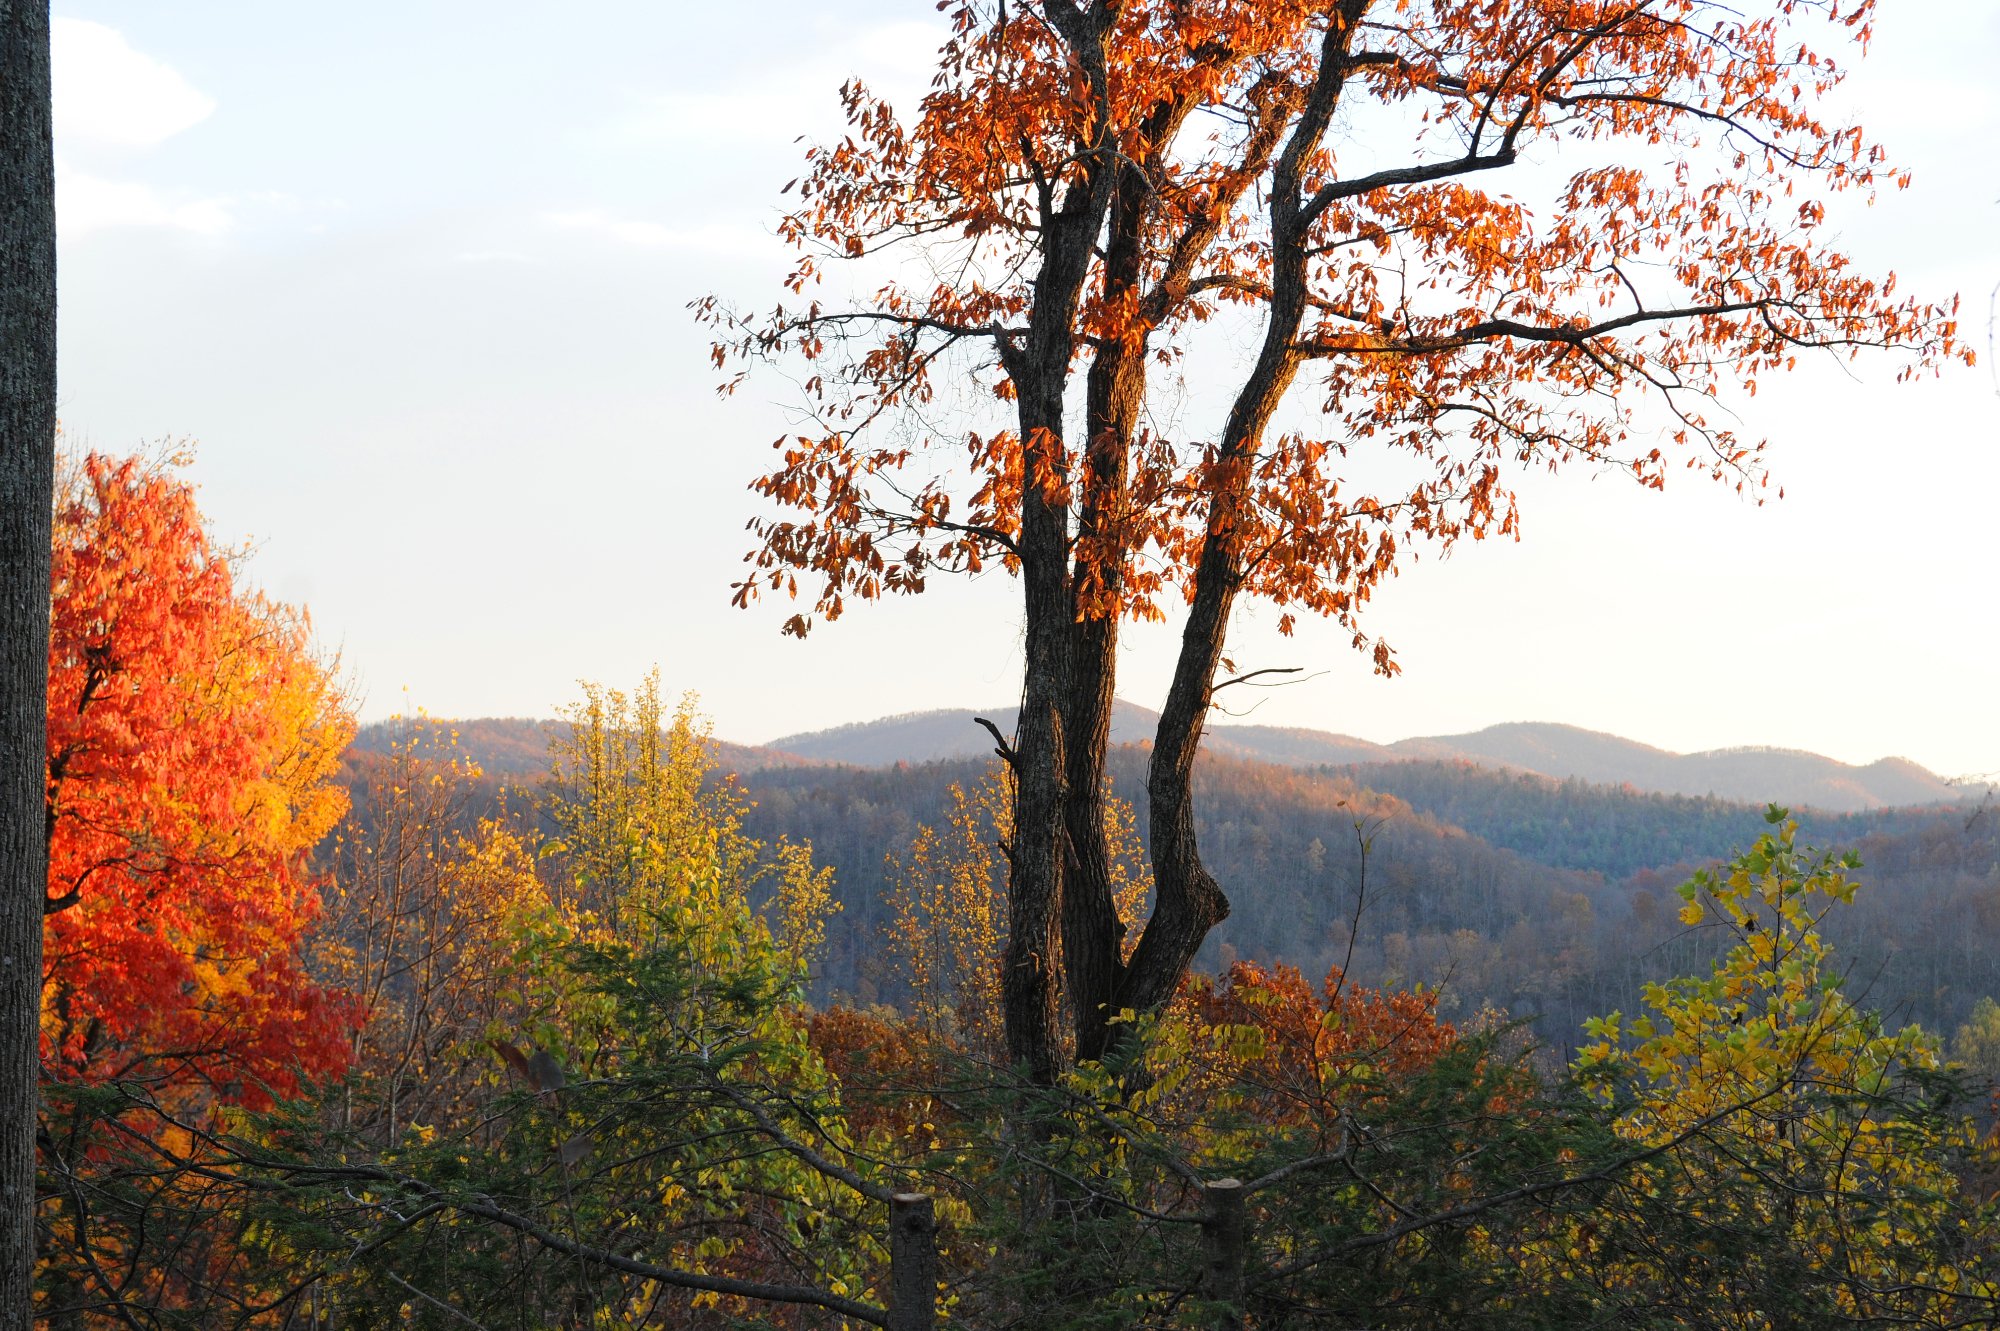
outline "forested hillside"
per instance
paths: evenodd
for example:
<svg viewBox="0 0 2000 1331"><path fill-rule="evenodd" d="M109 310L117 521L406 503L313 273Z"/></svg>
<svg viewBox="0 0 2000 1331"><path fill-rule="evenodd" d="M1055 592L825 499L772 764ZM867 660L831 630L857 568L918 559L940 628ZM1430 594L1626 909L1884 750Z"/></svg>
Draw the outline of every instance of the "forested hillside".
<svg viewBox="0 0 2000 1331"><path fill-rule="evenodd" d="M255 968L196 954L194 973L230 995L295 956L325 997L318 1045L289 1021L274 1053L317 1051L330 1080L310 1084L275 1064L226 1081L136 1024L114 1041L86 1036L67 1075L50 1083L50 1173L93 1201L88 1231L51 1207L43 1278L56 1297L204 1310L192 1325L230 1325L243 1306L292 1301L299 1275L364 1326L395 1323L416 1281L492 1326L560 1325L582 1298L641 1298L660 1324L722 1327L770 1293L887 1327L879 1292L912 1250L879 1245L879 1208L915 1179L938 1199L919 1233L975 1325L1000 1325L1035 1294L1022 1275L1074 1260L1071 1226L1019 1220L1013 1170L1072 1177L1072 1129L1049 1146L1013 1144L983 1096L1029 1094L999 1061L998 956L1005 923L994 762L720 769L690 707L667 718L653 682L628 696L588 686L537 767L518 726L420 721L375 727L311 782L315 805L351 807L301 878L325 885L312 930L259 941ZM1347 1159L1386 1198L1377 1226L1475 1212L1538 1262L1608 1241L1643 1254L1663 1226L1704 1225L1718 1202L1746 1212L1760 1261L1818 1272L1823 1240L1762 1218L1771 1193L1741 1160L1797 1160L1772 1125L1813 1124L1809 1152L1838 1174L1842 1206L1887 1208L1908 1261L1985 1261L1948 1245L1985 1193L1955 1189L1986 1164L1931 1036L1886 1025L1873 1008L1947 1029L1986 1073L1995 962L1978 941L2000 928L2000 813L1987 809L1820 818L1817 834L1856 841L1871 864L1858 891L1839 863L1793 849L1799 829L1733 806L1445 765L1391 765L1403 793L1372 790L1357 775L1211 757L1198 767L1205 843L1235 905L1143 1047L1142 1091L1087 1077L1063 1084L1061 1106L1125 1144L1111 1168L1158 1214L1212 1226L1183 1193L1195 1169L1306 1189L1256 1210L1259 1235L1317 1234L1340 1215L1312 1192L1316 1162ZM1640 1169L1628 1132L1665 1120L1700 1180L1634 1186L1644 1206L1567 1212L1520 1183ZM1112 1249L1121 1279L1174 1291L1195 1256L1176 1227L1156 1245ZM1848 1080L1765 1113L1755 1061L1820 1059ZM1737 838L1734 863L1678 893L1694 866L1603 872L1663 852L1699 860L1710 838ZM1380 1278L1439 1281L1424 1303L1456 1308L1463 1259L1426 1274L1399 1245ZM1127 911L1144 911L1144 842L1123 812L1117 826ZM1654 1267L1630 1256L1620 1287L1679 1316ZM1523 835L1542 861L1469 832L1425 804ZM717 1236L678 1265L651 1260L685 1224ZM1112 791L1139 791L1146 752L1113 750ZM185 986L147 1011L150 1024L214 1005ZM1838 1135L1856 1095L1892 1144ZM1357 1153L1339 1138L1362 1113L1395 1129ZM818 1284L776 1286L733 1273L799 1266ZM228 878L208 865L185 886L216 899ZM1711 994L1733 995L1739 1021L1718 1027ZM1343 1300L1400 1302L1369 1279ZM1454 1169L1469 1148L1493 1166L1468 1180ZM1524 1287L1562 1305L1570 1277ZM987 1233L1026 1256L981 1257ZM114 1276L97 1265L104 1250L132 1256ZM1885 1168L1913 1183L1871 1193ZM1613 1010L1643 1013L1623 1035Z"/></svg>
<svg viewBox="0 0 2000 1331"><path fill-rule="evenodd" d="M1707 860L1756 834L1763 806L1711 796L1672 795L1574 778L1559 780L1533 773L1490 768L1459 760L1445 763L1407 762L1364 764L1329 770L1369 789L1393 795L1483 839L1550 866L1589 870L1617 880L1643 870ZM1968 817L1977 806L1952 802L1838 814L1808 807L1797 810L1808 835L1827 843L1847 844L1864 835L1926 825L1953 812ZM1783 802L1775 791L1768 802Z"/></svg>
<svg viewBox="0 0 2000 1331"><path fill-rule="evenodd" d="M1642 983L1666 965L1683 969L1710 956L1710 941L1677 925L1675 888L1697 868L1727 857L1761 832L1763 807L1711 798L1666 795L1454 762L1403 761L1316 770L1209 755L1198 768L1201 844L1233 906L1199 956L1204 969L1222 969L1237 959L1295 966L1310 976L1347 961L1365 984L1442 987L1441 1011L1464 1016L1488 1007L1533 1020L1540 1038L1565 1047L1589 1015L1632 1004ZM2000 994L2000 962L1972 942L2000 921L1999 811L1976 805L1801 815L1803 837L1818 845L1862 851L1864 892L1829 932L1874 1001L1937 1029L1954 1030L1981 997ZM920 828L945 822L952 785L970 789L993 772L991 757L864 768L802 761L781 750L719 745L719 758L753 800L743 824L752 837L806 841L833 874L840 914L832 920L815 990L868 1002L902 999L882 953L899 868ZM514 812L530 816L540 773L530 755L554 722L431 722L435 744L456 730L460 749L487 772L480 812L497 810L501 785L515 785ZM1127 745L1112 750L1112 789L1144 810L1144 748ZM348 759L352 772L369 770L392 728L365 727ZM366 789L356 787L357 816L366 819Z"/></svg>
<svg viewBox="0 0 2000 1331"><path fill-rule="evenodd" d="M1686 968L1712 949L1676 924L1674 888L1698 867L1726 857L1759 834L1763 809L1719 801L1660 796L1457 765L1405 764L1327 773L1209 757L1199 767L1202 845L1233 907L1202 952L1202 965L1217 968L1238 957L1320 973L1346 958L1366 848L1365 895L1354 940L1354 974L1369 984L1445 986L1444 1010L1465 1015L1490 1005L1538 1021L1541 1037L1563 1045L1588 1015L1629 1004L1661 966ZM1955 809L1807 816L1805 834L1817 844L1861 850L1863 890L1851 920L1833 926L1833 937L1876 1001L1934 1027L1953 1030L1981 996L2000 993L2000 962L1969 942L2000 917L1999 812ZM746 817L756 835L804 837L835 872L843 911L822 981L833 990L878 997L872 966L894 864L919 825L941 821L949 785L976 783L991 765L965 761L878 769L819 768L753 772L744 779L757 805ZM1113 751L1113 788L1144 803L1142 750Z"/></svg>

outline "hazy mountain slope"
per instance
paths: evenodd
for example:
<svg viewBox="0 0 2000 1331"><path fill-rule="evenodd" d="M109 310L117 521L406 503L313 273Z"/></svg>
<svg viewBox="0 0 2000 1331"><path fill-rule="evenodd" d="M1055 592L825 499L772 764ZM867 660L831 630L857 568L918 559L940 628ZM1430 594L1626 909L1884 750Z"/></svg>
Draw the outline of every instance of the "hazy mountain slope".
<svg viewBox="0 0 2000 1331"><path fill-rule="evenodd" d="M1684 759L1688 774L1681 791L1692 794L1698 786L1725 798L1755 800L1767 798L1759 792L1775 787L1804 793L1787 795L1787 802L1828 809L1848 810L1954 802L1966 799L1967 793L1909 760L1891 757L1859 767L1836 763L1818 755L1790 750L1747 748L1693 754Z"/></svg>
<svg viewBox="0 0 2000 1331"><path fill-rule="evenodd" d="M1614 881L1644 870L1698 865L1754 840L1765 828L1761 806L1713 797L1666 794L1466 762L1403 761L1346 766L1328 773L1391 796L1497 846L1551 866L1597 872ZM1814 810L1799 813L1807 840L1826 845L1854 845L1867 836L1904 834L1935 822L1940 816L1934 805L1841 812Z"/></svg>
<svg viewBox="0 0 2000 1331"><path fill-rule="evenodd" d="M370 723L359 728L351 747L358 753L386 753L395 742L416 743L427 753L441 753L454 746L489 775L501 778L539 778L549 767L549 741L563 723L555 720L523 718L480 718L461 720L408 718ZM718 761L728 770L742 772L810 763L811 759L766 746L749 746L717 741Z"/></svg>
<svg viewBox="0 0 2000 1331"><path fill-rule="evenodd" d="M1007 706L983 709L949 709L915 712L778 738L768 747L806 759L862 767L889 766L899 762L916 764L992 757L994 745L990 734L974 720L985 716L1006 735L1014 731L1018 708ZM1111 739L1114 744L1137 743L1151 738L1158 714L1122 700L1114 704Z"/></svg>
<svg viewBox="0 0 2000 1331"><path fill-rule="evenodd" d="M1742 747L1684 756L1604 733L1554 723L1509 723L1466 734L1413 738L1386 745L1308 728L1236 724L1211 724L1203 748L1216 757L1300 767L1338 767L1403 761L1465 763L1671 795L1718 798L1760 807L1768 802L1840 812L1963 802L1972 795L1905 759L1891 758L1859 767L1801 751ZM1014 726L1014 708L920 712L790 736L759 747L718 742L723 765L737 772L826 763L863 767L990 758L993 740L973 719L984 715L1009 734ZM494 776L536 776L546 767L549 738L560 722L522 718L481 718L454 722L427 718L364 725L354 744L358 752L382 752L400 735L433 745L455 730L460 748ZM1151 740L1158 714L1122 700L1113 708L1113 744L1143 744Z"/></svg>
<svg viewBox="0 0 2000 1331"><path fill-rule="evenodd" d="M1337 766L1394 759L1396 755L1386 746L1345 735L1305 728L1231 724L1209 726L1203 746L1215 755L1301 767Z"/></svg>
<svg viewBox="0 0 2000 1331"><path fill-rule="evenodd" d="M1891 757L1860 768L1804 751L1749 747L1681 755L1612 735L1554 723L1507 723L1466 734L1407 739L1389 747L1400 757L1445 761L1467 761L1605 784L1630 784L1642 790L1685 796L1709 796L1759 805L1771 802L1839 811L1960 801L1966 794L1912 762Z"/></svg>
<svg viewBox="0 0 2000 1331"><path fill-rule="evenodd" d="M1197 823L1206 861L1232 900L1232 914L1210 937L1200 964L1215 967L1237 957L1293 963L1316 979L1349 956L1349 933L1366 857L1367 900L1353 957L1357 974L1372 982L1418 976L1415 968L1437 959L1412 953L1410 939L1453 938L1460 930L1498 938L1518 932L1537 941L1512 949L1519 967L1483 976L1472 1005L1491 1000L1538 1012L1550 1001L1537 987L1552 968L1536 964L1592 917L1584 896L1602 885L1598 876L1545 866L1449 826L1396 798L1363 790L1345 777L1209 755L1197 767ZM828 987L868 999L897 997L887 988L879 941L895 879L894 863L921 825L943 822L950 783L977 783L988 768L980 759L896 766L766 769L745 778L754 803L745 828L760 839L782 836L811 841L817 862L833 867L842 911L829 926ZM1145 751L1127 745L1113 750L1108 764L1115 789L1137 797L1142 832ZM1448 954L1428 978L1435 980L1450 966Z"/></svg>
<svg viewBox="0 0 2000 1331"><path fill-rule="evenodd" d="M911 713L774 739L771 748L817 760L859 766L884 766L899 762L920 763L986 757L993 752L992 740L974 718L983 716L1011 735L1018 709L1008 706L985 709L950 709ZM1301 766L1334 765L1395 757L1387 746L1323 731L1292 727L1216 724L1208 727L1204 749L1220 756ZM1111 737L1113 744L1144 744L1153 740L1159 713L1121 699L1114 704Z"/></svg>
<svg viewBox="0 0 2000 1331"><path fill-rule="evenodd" d="M1357 769L1311 770L1207 756L1197 769L1197 825L1204 858L1233 903L1230 916L1213 933L1198 962L1209 969L1239 958L1296 965L1314 979L1347 960L1358 890L1367 887L1351 952L1353 975L1365 984L1444 984L1447 1012L1466 1017L1486 1003L1540 1019L1539 1030L1560 1045L1586 1016L1630 1006L1641 982L1701 970L1719 940L1679 925L1676 886L1695 867L1736 853L1765 829L1759 809L1718 800L1664 795L1457 764L1402 762ZM2000 994L2000 950L1987 945L2000 918L2000 857L1994 849L1999 814L1902 810L1807 817L1807 840L1863 851L1865 892L1827 926L1875 1004L1949 1032L1981 994ZM834 868L843 911L830 928L826 985L868 1000L897 998L879 943L898 856L921 825L941 822L949 783L978 781L988 763L964 759L925 765L767 769L748 777L753 835L811 840L817 860ZM1114 787L1144 808L1144 750L1122 746L1110 755Z"/></svg>

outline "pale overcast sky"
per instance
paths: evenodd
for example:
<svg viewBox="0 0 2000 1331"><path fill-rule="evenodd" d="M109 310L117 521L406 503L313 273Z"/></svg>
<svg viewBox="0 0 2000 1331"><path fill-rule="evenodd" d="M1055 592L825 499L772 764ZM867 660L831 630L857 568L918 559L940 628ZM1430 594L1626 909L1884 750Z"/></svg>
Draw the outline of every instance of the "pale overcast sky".
<svg viewBox="0 0 2000 1331"><path fill-rule="evenodd" d="M56 32L63 422L89 446L124 451L168 435L200 441L193 473L218 532L259 542L253 571L272 593L310 606L323 641L341 650L371 718L418 704L439 715L549 714L582 677L627 684L658 662L670 688L697 690L722 735L745 742L898 711L1008 702L1019 687L1016 589L1000 576L853 613L801 644L778 636L785 608L730 609L752 501L742 488L783 426L786 384L774 377L721 404L686 302L710 291L753 306L773 301L785 255L767 233L807 136L837 128L836 86L852 73L913 102L942 31L930 0L766 0L753 6L617 1L574 7L366 0L329 10L256 1L57 2ZM1856 763L1899 753L1949 775L2000 770L2000 610L1995 591L2000 405L1990 364L1910 387L1882 361L1803 373L1746 404L1742 432L1767 436L1784 501L1758 510L1692 479L1655 494L1583 474L1523 481L1524 538L1418 564L1380 594L1367 625L1397 646L1405 674L1385 683L1331 630L1279 641L1263 616L1240 625L1236 660L1322 672L1264 696L1254 719L1390 740L1526 719L1568 722L1683 751L1749 743L1814 749ZM1983 338L2000 248L2000 7L1991 0L1890 0L1851 94L1869 126L1918 174L1914 188L1844 220L1851 250L1924 296L1963 292L1966 324ZM1120 693L1157 704L1174 629L1135 636Z"/></svg>

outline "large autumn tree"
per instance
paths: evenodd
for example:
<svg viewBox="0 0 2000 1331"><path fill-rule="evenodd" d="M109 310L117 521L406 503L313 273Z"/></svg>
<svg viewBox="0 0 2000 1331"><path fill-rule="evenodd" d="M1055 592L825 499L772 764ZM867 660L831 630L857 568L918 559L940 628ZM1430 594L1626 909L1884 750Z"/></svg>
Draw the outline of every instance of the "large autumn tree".
<svg viewBox="0 0 2000 1331"><path fill-rule="evenodd" d="M1358 627L1361 608L1413 547L1514 531L1513 468L1620 468L1655 488L1678 462L1740 486L1757 480L1760 443L1728 428L1722 402L1811 353L1893 348L1907 371L1963 354L1949 307L1910 301L1832 247L1827 203L1904 180L1867 133L1820 110L1870 33L1870 0L1781 0L1748 9L1686 0L947 0L952 27L930 92L907 119L857 84L846 85L847 137L814 149L781 232L799 252L788 304L754 317L703 301L725 371L762 358L802 364L810 426L779 440L742 602L775 590L809 600L794 633L847 605L1000 562L1021 577L1025 617L1004 990L1008 1052L1044 1079L1063 1065L1062 994L1077 1056L1095 1057L1127 1026L1108 1019L1163 1004L1228 904L1196 846L1190 775L1204 720L1223 675L1230 614L1245 597L1340 622L1388 673L1392 655ZM1127 961L1109 887L1103 772L1121 621L1184 614L1184 633L1151 755L1149 818L1157 903ZM1210 323L1249 330L1212 418L1161 400L1152 376L1180 372ZM841 262L854 264L855 301L823 294Z"/></svg>
<svg viewBox="0 0 2000 1331"><path fill-rule="evenodd" d="M43 1035L52 1075L74 1080L143 1080L255 1105L345 1065L347 1000L306 974L298 950L320 902L304 857L346 809L345 795L329 781L353 727L336 680L312 648L304 616L242 585L233 552L211 541L189 485L161 464L92 455L66 467L55 512L44 828L49 854Z"/></svg>

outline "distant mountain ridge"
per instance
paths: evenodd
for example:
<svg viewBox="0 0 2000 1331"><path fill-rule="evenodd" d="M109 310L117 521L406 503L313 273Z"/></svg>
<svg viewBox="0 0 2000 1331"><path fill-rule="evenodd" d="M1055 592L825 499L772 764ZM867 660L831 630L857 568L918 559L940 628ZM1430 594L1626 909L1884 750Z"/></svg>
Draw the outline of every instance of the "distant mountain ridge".
<svg viewBox="0 0 2000 1331"><path fill-rule="evenodd" d="M1411 738L1384 744L1311 728L1226 723L1209 726L1204 751L1221 758L1307 769L1403 763L1455 763L1670 795L1717 798L1756 806L1771 802L1838 813L1957 803L1984 793L1954 785L1910 760L1889 757L1860 767L1799 750L1745 746L1684 755L1604 733L1558 723L1511 722L1464 734ZM722 766L741 773L805 765L837 765L872 768L984 758L993 754L993 739L974 719L983 716L1009 734L1016 724L1014 707L981 710L947 709L910 713L784 737L759 746L718 743ZM430 743L456 731L460 749L497 777L538 775L546 765L549 738L560 722L525 718L483 718L462 721L380 722L362 727L353 747L363 753L384 751L395 738L421 732ZM1110 738L1115 745L1150 742L1158 713L1121 699L1114 706Z"/></svg>
<svg viewBox="0 0 2000 1331"><path fill-rule="evenodd" d="M500 778L538 777L548 770L550 740L565 723L551 719L508 717L453 720L423 717L372 722L359 727L350 749L359 754L386 754L394 744L412 744L431 754L457 753L477 764L487 775ZM813 760L761 746L749 746L717 741L717 759L727 770L743 772L801 765Z"/></svg>
<svg viewBox="0 0 2000 1331"><path fill-rule="evenodd" d="M1752 803L1640 790L1638 781L1663 771L1788 771L1853 783L1833 792L1858 803L1871 776L1928 776L1910 763L1850 768L1805 754L1750 749L1684 756L1571 727L1522 725L1380 745L1302 728L1217 725L1200 769L1197 820L1204 859L1233 902L1197 964L1215 970L1239 958L1298 966L1315 978L1337 963L1366 985L1436 984L1448 1016L1470 1016L1488 1002L1526 1019L1561 1048L1587 1016L1631 1005L1637 975L1699 971L1709 959L1704 935L1680 927L1675 889L1693 870L1745 847L1764 827ZM898 1001L881 945L902 863L921 827L943 824L952 783L975 784L990 765L991 738L963 712L902 717L789 740L810 753L721 745L719 760L743 780L745 831L758 840L809 842L816 864L832 870L841 913L830 922L817 985L863 1002ZM2000 805L1976 809L1928 806L1804 812L1807 843L1861 852L1865 890L1830 933L1880 1005L1952 1031L1982 995L2000 995L2000 951L1988 946L2000 878ZM536 802L506 798L505 788L536 784L561 723L538 719L418 720L366 726L341 768L358 829L380 812L381 781L370 781L392 744L437 755L451 745L487 773L465 787L466 817L523 816ZM1134 803L1142 843L1147 834L1144 748L1122 743L1108 757L1114 788ZM1614 784L1524 770L1528 761L1548 767L1572 764L1617 777ZM1118 738L1143 739L1151 714L1121 706ZM966 749L964 758L925 763L924 744ZM1797 790L1762 789L1756 794L1804 806ZM1326 766L1328 755L1373 757L1374 761Z"/></svg>
<svg viewBox="0 0 2000 1331"><path fill-rule="evenodd" d="M1470 762L1601 784L1629 784L1641 790L1758 803L1774 802L1843 812L1963 801L1971 794L1908 759L1890 757L1859 767L1801 750L1744 746L1683 755L1607 734L1554 723L1505 723L1468 734L1405 740L1389 747L1397 757Z"/></svg>
<svg viewBox="0 0 2000 1331"><path fill-rule="evenodd" d="M1404 739L1388 745L1310 728L1220 723L1208 726L1203 748L1219 756L1299 767L1337 767L1403 761L1458 762L1654 792L1761 804L1769 802L1841 812L1959 802L1979 794L1954 785L1912 761L1891 757L1859 767L1805 751L1747 746L1684 755L1601 732L1558 723L1512 721L1465 734ZM1014 707L977 711L950 709L912 713L775 739L766 748L813 761L868 767L962 759L990 752L993 742L973 718L984 715L1006 732L1014 727ZM1151 739L1158 713L1122 700L1113 707L1112 742L1141 744Z"/></svg>
<svg viewBox="0 0 2000 1331"><path fill-rule="evenodd" d="M975 718L990 719L1004 733L1013 733L1018 710L1010 706L980 710L945 709L908 713L775 739L766 747L809 760L867 767L959 760L992 753L992 738ZM1204 740L1204 749L1227 757L1302 767L1392 760L1398 755L1389 747L1348 736L1301 728L1247 725L1231 726L1211 725ZM1114 702L1110 737L1113 744L1148 744L1156 731L1158 712L1124 700Z"/></svg>

